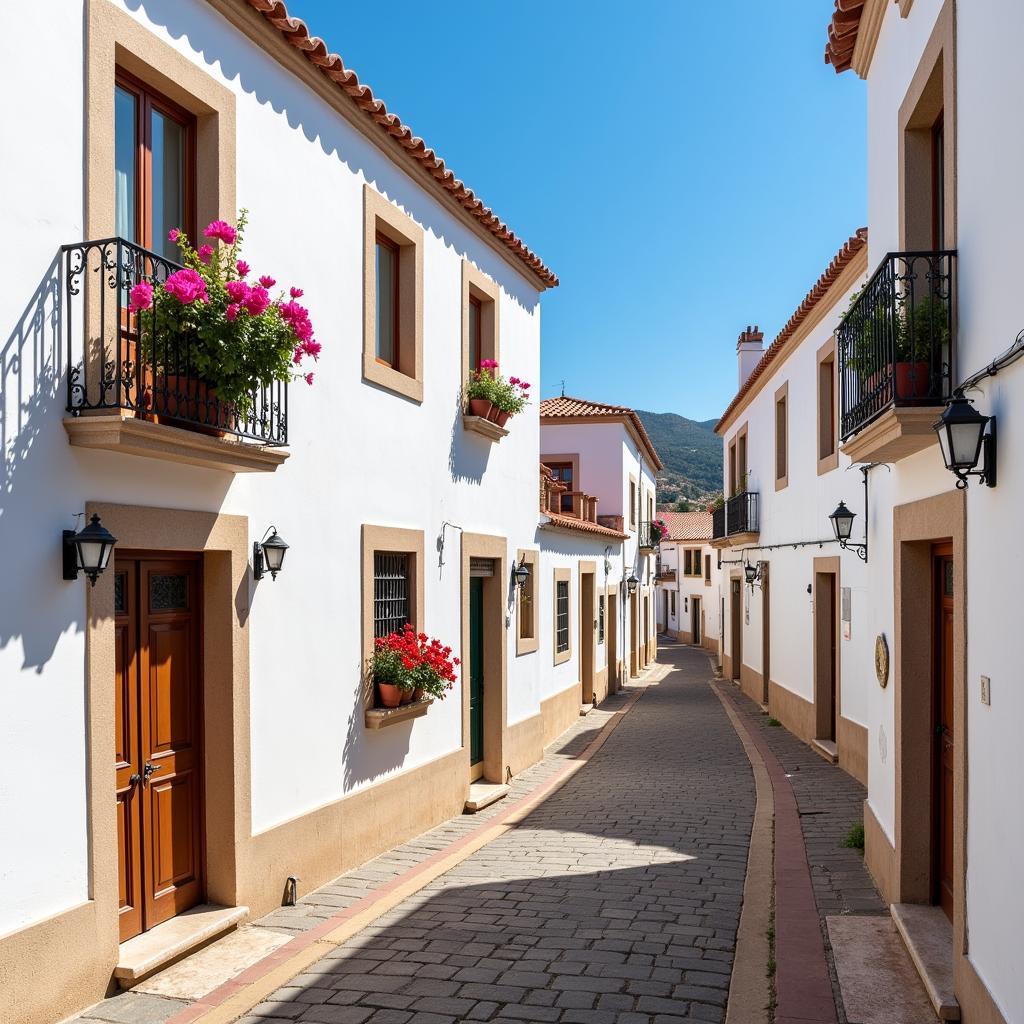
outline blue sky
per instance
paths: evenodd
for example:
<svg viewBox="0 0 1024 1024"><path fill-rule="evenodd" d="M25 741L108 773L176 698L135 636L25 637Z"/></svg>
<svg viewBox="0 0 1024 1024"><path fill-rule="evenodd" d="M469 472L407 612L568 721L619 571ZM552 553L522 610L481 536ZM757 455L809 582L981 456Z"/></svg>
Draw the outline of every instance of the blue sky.
<svg viewBox="0 0 1024 1024"><path fill-rule="evenodd" d="M397 0L386 5L290 0L289 11L307 24L557 272L562 284L542 297L542 397L558 393L564 378L567 394L708 420L721 412L736 390L735 337L747 323L758 322L770 342L847 237L865 222L865 91L853 72L838 76L821 58L832 4L824 0L737 0L729 5L680 0L615 4L602 0L493 0L452 7Z"/></svg>

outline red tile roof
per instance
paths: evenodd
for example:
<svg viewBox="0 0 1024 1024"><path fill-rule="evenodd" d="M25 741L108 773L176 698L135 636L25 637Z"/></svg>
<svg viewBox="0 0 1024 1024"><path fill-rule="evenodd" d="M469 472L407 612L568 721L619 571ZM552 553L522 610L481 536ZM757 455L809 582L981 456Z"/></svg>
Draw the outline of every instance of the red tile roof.
<svg viewBox="0 0 1024 1024"><path fill-rule="evenodd" d="M772 343L766 350L758 363L720 418L715 428L716 432L723 427L731 414L741 403L757 381L768 369L786 343L829 291L831 287L854 258L867 244L868 229L863 227L847 240Z"/></svg>
<svg viewBox="0 0 1024 1024"><path fill-rule="evenodd" d="M545 511L541 513L546 516L554 526L620 539L625 539L627 535L604 526L572 516Z"/></svg>
<svg viewBox="0 0 1024 1024"><path fill-rule="evenodd" d="M713 530L713 518L711 513L706 511L693 511L689 512L661 512L658 517L664 521L668 529L667 541L711 540Z"/></svg>
<svg viewBox="0 0 1024 1024"><path fill-rule="evenodd" d="M286 42L297 50L347 97L379 130L381 136L400 145L422 170L446 190L452 201L478 220L483 228L491 233L547 287L558 287L558 278L475 194L446 167L444 161L376 97L368 86L361 83L354 71L345 67L339 54L328 52L326 42L311 34L302 19L291 17L283 0L245 0L248 4L279 32Z"/></svg>
<svg viewBox="0 0 1024 1024"><path fill-rule="evenodd" d="M830 21L824 58L826 63L832 64L837 74L848 70L851 66L862 14L866 0L834 0L835 8Z"/></svg>
<svg viewBox="0 0 1024 1024"><path fill-rule="evenodd" d="M540 402L540 415L542 423L577 419L591 419L597 417L607 417L613 421L624 421L631 424L657 470L663 469L663 465L637 413L630 408L606 403L599 403L563 395L559 397L545 399Z"/></svg>

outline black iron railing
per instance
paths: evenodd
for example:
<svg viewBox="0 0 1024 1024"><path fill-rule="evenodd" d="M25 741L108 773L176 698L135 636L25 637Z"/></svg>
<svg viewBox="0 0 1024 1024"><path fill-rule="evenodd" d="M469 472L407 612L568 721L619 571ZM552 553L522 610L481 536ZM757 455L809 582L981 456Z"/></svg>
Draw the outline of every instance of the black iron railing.
<svg viewBox="0 0 1024 1024"><path fill-rule="evenodd" d="M655 549L660 543L662 534L660 525L654 522L648 521L644 521L639 524L638 535L638 545L640 548Z"/></svg>
<svg viewBox="0 0 1024 1024"><path fill-rule="evenodd" d="M840 411L840 438L844 441L893 406L938 405L951 395L954 352L955 251L889 253L851 305L836 332L839 367Z"/></svg>
<svg viewBox="0 0 1024 1024"><path fill-rule="evenodd" d="M744 491L727 500L723 506L713 510L713 539L720 539L738 534L759 532L758 505L758 493Z"/></svg>
<svg viewBox="0 0 1024 1024"><path fill-rule="evenodd" d="M123 239L112 238L63 246L64 305L63 318L67 356L67 411L75 416L92 412L129 412L141 417L210 434L228 434L270 446L287 445L287 383L273 382L250 393L249 407L243 411L234 403L220 401L212 385L199 379L190 364L192 347L178 336L160 330L152 310L131 311L128 297L133 286L145 281L157 288L181 265Z"/></svg>

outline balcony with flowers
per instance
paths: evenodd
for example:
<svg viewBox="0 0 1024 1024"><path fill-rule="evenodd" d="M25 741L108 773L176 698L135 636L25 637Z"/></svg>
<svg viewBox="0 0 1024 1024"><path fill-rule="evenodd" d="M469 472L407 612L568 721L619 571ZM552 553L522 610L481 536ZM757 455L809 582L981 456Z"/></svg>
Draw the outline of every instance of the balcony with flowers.
<svg viewBox="0 0 1024 1024"><path fill-rule="evenodd" d="M484 359L472 374L464 389L466 404L463 419L465 429L475 432L493 442L498 442L509 433L506 425L510 419L523 411L529 402L530 384L513 375L507 379L499 373L499 363L492 359Z"/></svg>
<svg viewBox="0 0 1024 1024"><path fill-rule="evenodd" d="M206 226L203 243L195 249L181 230L172 228L168 237L179 248L179 263L119 237L62 246L64 299L63 325L67 364L66 430L72 445L113 450L238 472L273 471L288 457L288 384L299 379L311 386L320 349L299 288L277 289L276 279L266 274L256 278L240 253L247 219L243 210L235 227L220 219Z"/></svg>

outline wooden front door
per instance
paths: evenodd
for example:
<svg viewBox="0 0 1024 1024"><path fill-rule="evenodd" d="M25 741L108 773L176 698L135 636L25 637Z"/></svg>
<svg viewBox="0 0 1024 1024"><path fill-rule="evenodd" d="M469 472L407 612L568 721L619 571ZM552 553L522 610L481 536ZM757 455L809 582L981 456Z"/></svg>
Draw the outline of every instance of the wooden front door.
<svg viewBox="0 0 1024 1024"><path fill-rule="evenodd" d="M606 618L608 677L609 693L614 693L619 689L618 664L618 608L619 604L617 591L613 591L606 597Z"/></svg>
<svg viewBox="0 0 1024 1024"><path fill-rule="evenodd" d="M732 579L731 584L731 644L732 678L737 680L741 678L742 640L742 582L738 579Z"/></svg>
<svg viewBox="0 0 1024 1024"><path fill-rule="evenodd" d="M588 704L594 701L595 663L593 610L595 601L594 594L594 574L589 572L580 572L580 613L579 618L580 640L580 665L582 688L582 703Z"/></svg>
<svg viewBox="0 0 1024 1024"><path fill-rule="evenodd" d="M770 604L769 569L767 563L762 563L761 589L762 593L762 704L767 705L769 701L770 677Z"/></svg>
<svg viewBox="0 0 1024 1024"><path fill-rule="evenodd" d="M700 598L696 597L691 597L690 601L691 611L691 631L692 643L698 647L702 641L701 628L701 605Z"/></svg>
<svg viewBox="0 0 1024 1024"><path fill-rule="evenodd" d="M117 555L115 564L116 712L115 758L118 817L121 942L156 925L202 901L201 608L201 564L198 558L134 558Z"/></svg>
<svg viewBox="0 0 1024 1024"><path fill-rule="evenodd" d="M475 576L470 578L470 759L471 766L483 762L484 752L483 746L484 730L483 708L484 696L484 641L483 614L484 578Z"/></svg>
<svg viewBox="0 0 1024 1024"><path fill-rule="evenodd" d="M933 755L934 764L933 857L934 900L951 920L953 916L953 813L954 791L953 659L954 573L952 544L934 547L935 610L934 699L934 732Z"/></svg>

